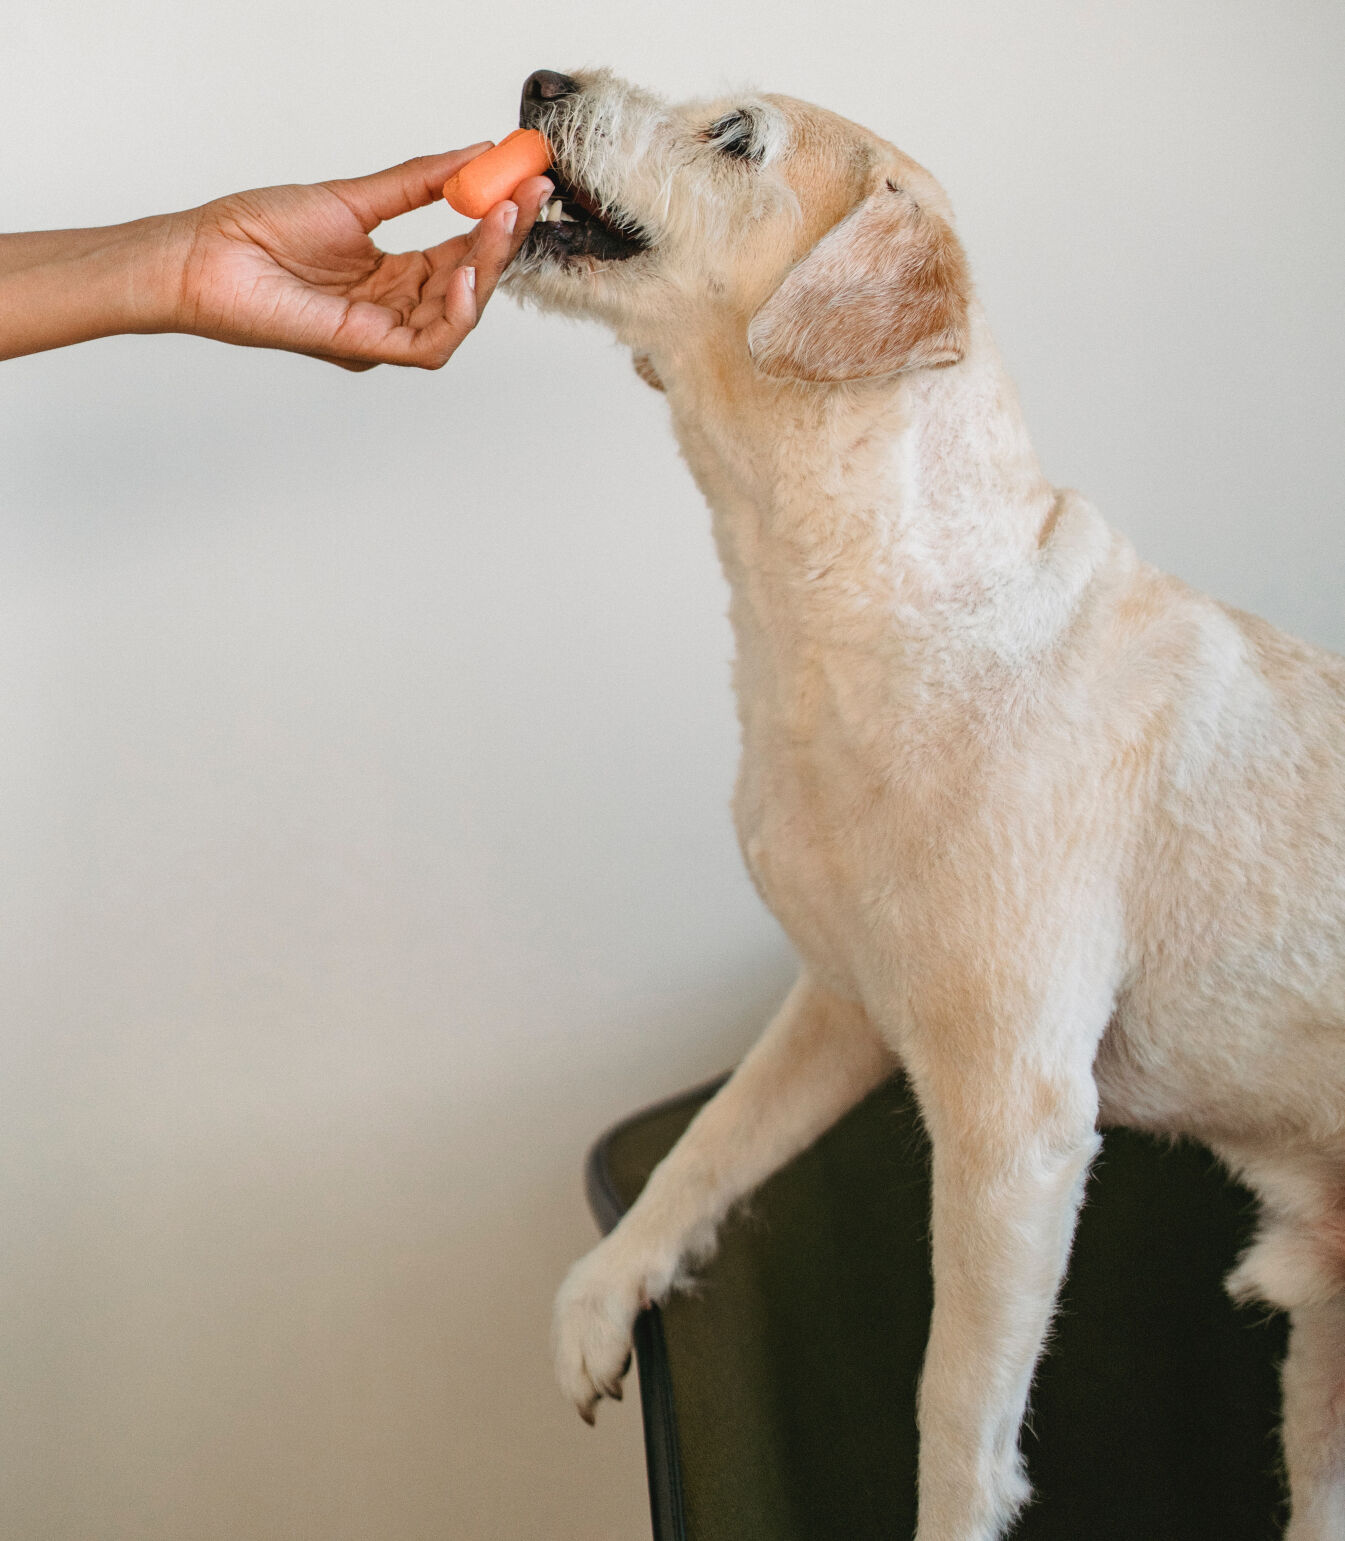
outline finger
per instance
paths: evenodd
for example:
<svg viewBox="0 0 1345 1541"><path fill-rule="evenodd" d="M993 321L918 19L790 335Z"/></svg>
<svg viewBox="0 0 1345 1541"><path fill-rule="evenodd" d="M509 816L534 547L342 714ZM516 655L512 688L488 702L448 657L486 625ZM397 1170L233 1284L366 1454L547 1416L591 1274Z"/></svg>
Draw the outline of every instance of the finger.
<svg viewBox="0 0 1345 1541"><path fill-rule="evenodd" d="M461 268L454 274L445 295L442 316L412 334L409 343L410 360L424 367L439 368L457 349L479 320L481 303L478 292L479 276L477 268L469 265Z"/></svg>
<svg viewBox="0 0 1345 1541"><path fill-rule="evenodd" d="M478 314L489 300L504 269L517 250L522 238L516 238L518 219L521 212L510 200L495 206L481 221L472 258L477 271L476 288Z"/></svg>
<svg viewBox="0 0 1345 1541"><path fill-rule="evenodd" d="M512 199L519 211L511 229L507 218L508 202L500 206L501 234L497 236L490 223L497 211L493 210L484 218L476 251L476 307L480 314L506 269L515 258L536 222L542 206L555 192L555 185L545 177L530 177L515 188Z"/></svg>
<svg viewBox="0 0 1345 1541"><path fill-rule="evenodd" d="M545 175L527 179L515 189L510 199L518 211L513 237L514 250L519 248L535 222L542 206L554 192L554 184ZM483 217L483 221L466 234L453 237L425 250L425 255L437 269L450 260L454 265L473 256L482 226L501 205L497 205Z"/></svg>
<svg viewBox="0 0 1345 1541"><path fill-rule="evenodd" d="M368 234L381 222L431 203L441 196L444 182L462 166L492 146L488 139L463 149L437 155L418 157L382 171L358 178L333 180L322 184L334 192L351 208Z"/></svg>
<svg viewBox="0 0 1345 1541"><path fill-rule="evenodd" d="M541 205L549 200L554 192L554 185L551 180L544 176L538 176L526 180L517 187L512 194L513 201L517 203L520 211L519 230L526 235L525 224L529 229L540 211Z"/></svg>
<svg viewBox="0 0 1345 1541"><path fill-rule="evenodd" d="M405 324L388 329L360 350L381 362L432 369L440 368L455 351L476 324L480 312L475 290L476 270L471 265L454 270L440 306L434 308L424 325ZM362 318L362 301L351 308L352 327L357 327ZM377 313L380 307L369 307Z"/></svg>
<svg viewBox="0 0 1345 1541"><path fill-rule="evenodd" d="M528 179L513 191L512 200L518 207L518 215L508 261L516 255L533 226L544 205L549 202L554 193L554 185L547 177L535 177Z"/></svg>

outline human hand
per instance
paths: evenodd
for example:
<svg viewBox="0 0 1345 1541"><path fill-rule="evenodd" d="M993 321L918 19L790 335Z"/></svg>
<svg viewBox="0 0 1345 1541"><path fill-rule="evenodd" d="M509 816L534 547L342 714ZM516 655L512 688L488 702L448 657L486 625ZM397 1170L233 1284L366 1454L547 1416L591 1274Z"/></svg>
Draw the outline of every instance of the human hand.
<svg viewBox="0 0 1345 1541"><path fill-rule="evenodd" d="M440 368L474 327L505 267L516 253L553 185L544 177L529 178L470 231L422 251L386 254L369 237L379 223L435 201L448 177L490 146L488 141L440 156L422 157L369 176L314 184L277 186L234 194L166 218L164 263L172 318L159 329L183 331L234 343L289 349L360 371L382 362Z"/></svg>

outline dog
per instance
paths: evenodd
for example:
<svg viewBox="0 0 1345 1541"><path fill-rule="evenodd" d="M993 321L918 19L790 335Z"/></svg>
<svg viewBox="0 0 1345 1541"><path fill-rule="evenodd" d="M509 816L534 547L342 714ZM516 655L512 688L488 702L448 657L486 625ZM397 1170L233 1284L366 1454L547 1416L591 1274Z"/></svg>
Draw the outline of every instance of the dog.
<svg viewBox="0 0 1345 1541"><path fill-rule="evenodd" d="M601 1396L619 1396L637 1312L669 1295L710 1254L723 1216L894 1070L905 1069L931 1140L934 1309L919 1392L918 1541L993 1541L1030 1496L1017 1440L1101 1126L1116 1124L1202 1141L1260 1197L1260 1226L1229 1287L1291 1314L1282 1421L1293 1541L1345 1538L1345 663L1148 567L1082 496L1045 480L973 287L946 195L927 170L869 131L821 108L770 93L671 105L603 70L531 75L520 116L553 144L556 194L505 279L525 303L606 323L665 397L681 451L709 505L731 596L742 751L734 819L752 880L797 949L802 971L777 1017L658 1168L621 1224L570 1271L556 1299L555 1344L559 1382L589 1422Z"/></svg>

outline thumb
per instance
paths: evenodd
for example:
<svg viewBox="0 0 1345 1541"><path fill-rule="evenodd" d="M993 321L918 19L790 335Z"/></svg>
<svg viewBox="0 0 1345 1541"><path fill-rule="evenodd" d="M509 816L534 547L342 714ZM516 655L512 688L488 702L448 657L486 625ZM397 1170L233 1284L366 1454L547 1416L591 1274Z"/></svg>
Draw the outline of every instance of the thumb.
<svg viewBox="0 0 1345 1541"><path fill-rule="evenodd" d="M357 178L332 180L322 184L342 199L360 221L367 234L380 223L431 203L441 196L443 183L462 166L491 147L493 142L486 140L462 149L411 159L388 169Z"/></svg>

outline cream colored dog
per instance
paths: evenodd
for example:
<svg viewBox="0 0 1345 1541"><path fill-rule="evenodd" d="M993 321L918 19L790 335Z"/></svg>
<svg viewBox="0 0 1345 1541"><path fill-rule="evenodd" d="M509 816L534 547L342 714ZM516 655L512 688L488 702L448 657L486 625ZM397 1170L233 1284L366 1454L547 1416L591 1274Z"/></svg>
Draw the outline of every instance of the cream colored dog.
<svg viewBox="0 0 1345 1541"><path fill-rule="evenodd" d="M920 1392L919 1541L991 1541L1028 1497L1017 1437L1101 1123L1193 1136L1206 1144L1262 1196L1264 1224L1230 1284L1292 1313L1283 1420L1295 1541L1342 1541L1345 1515L1345 664L1146 566L1084 499L1045 481L973 290L944 193L928 173L881 139L832 113L777 95L671 105L598 71L530 78L522 114L554 143L559 193L507 281L543 307L605 320L665 392L681 449L710 506L731 593L743 754L734 815L753 880L799 951L803 972L783 1008L726 1086L701 1112L617 1229L570 1271L556 1303L558 1377L585 1417L620 1386L638 1310L663 1298L709 1250L723 1215L900 1064L912 1080L932 1142L934 1312Z"/></svg>

